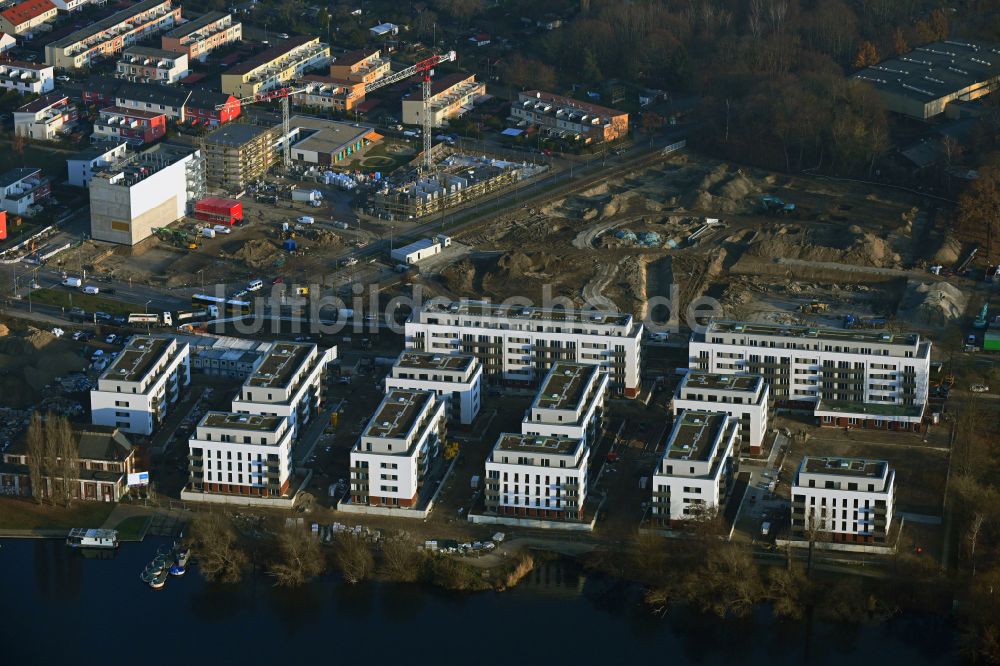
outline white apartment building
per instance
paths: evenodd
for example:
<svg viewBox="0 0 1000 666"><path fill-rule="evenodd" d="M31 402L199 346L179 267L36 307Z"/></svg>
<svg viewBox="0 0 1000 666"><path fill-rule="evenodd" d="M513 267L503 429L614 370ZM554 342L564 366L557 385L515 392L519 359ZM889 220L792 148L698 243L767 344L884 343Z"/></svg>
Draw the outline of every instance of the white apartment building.
<svg viewBox="0 0 1000 666"><path fill-rule="evenodd" d="M761 374L769 386L771 399L780 405L797 406L813 409L820 425L838 427L863 427L893 430L921 430L927 398L932 342L915 333L893 333L885 331L821 328L805 326L725 321L712 321L704 333L693 333L689 346L689 368L721 374Z"/></svg>
<svg viewBox="0 0 1000 666"><path fill-rule="evenodd" d="M445 429L445 408L430 391L393 390L386 395L350 453L351 493L353 503L409 509L417 505L420 493L439 456Z"/></svg>
<svg viewBox="0 0 1000 666"><path fill-rule="evenodd" d="M603 414L605 400L610 382L608 375L602 372L598 366L585 364L556 361L546 376L522 424L521 431L526 435L580 439L588 447L595 443Z"/></svg>
<svg viewBox="0 0 1000 666"><path fill-rule="evenodd" d="M71 103L68 97L60 92L53 92L43 95L23 105L13 113L15 135L42 141L49 141L56 140L68 133L76 126L78 118L78 112L75 105Z"/></svg>
<svg viewBox="0 0 1000 666"><path fill-rule="evenodd" d="M801 461L791 490L792 500L791 531L794 537L811 538L813 532L820 532L833 541L860 543L884 544L892 524L895 482L895 474L886 461L807 456Z"/></svg>
<svg viewBox="0 0 1000 666"><path fill-rule="evenodd" d="M588 310L550 309L472 301L431 301L414 311L405 325L405 343L408 348L437 353L472 353L481 359L487 382L529 386L539 380L554 362L561 360L600 366L610 377L612 390L627 397L638 396L640 383L641 343L643 325L629 314Z"/></svg>
<svg viewBox="0 0 1000 666"><path fill-rule="evenodd" d="M51 195L51 181L43 175L40 169L32 167L21 167L0 174L0 209L14 215L29 216L39 211L41 203Z"/></svg>
<svg viewBox="0 0 1000 666"><path fill-rule="evenodd" d="M209 410L202 418L189 440L189 489L196 492L235 496L234 500L240 497L282 497L288 495L293 466L292 453L292 432L287 418L282 416L248 415Z"/></svg>
<svg viewBox="0 0 1000 666"><path fill-rule="evenodd" d="M651 512L653 520L661 524L673 524L683 520L705 516L722 509L734 470L734 450L738 432L736 420L724 413L692 410L681 412L675 420L664 454L653 475Z"/></svg>
<svg viewBox="0 0 1000 666"><path fill-rule="evenodd" d="M126 157L128 150L128 144L124 141L110 141L108 142L99 142L67 159L68 181L70 185L86 188L94 174L98 170L113 165Z"/></svg>
<svg viewBox="0 0 1000 666"><path fill-rule="evenodd" d="M420 390L433 392L438 400L444 402L447 417L452 421L465 425L471 424L479 412L481 401L482 367L475 356L463 354L452 355L403 350L385 380L385 393L395 390Z"/></svg>
<svg viewBox="0 0 1000 666"><path fill-rule="evenodd" d="M502 515L547 519L582 520L585 516L584 506L588 490L587 477L590 448L582 439L559 436L501 433L485 465L486 473L484 494L486 510Z"/></svg>
<svg viewBox="0 0 1000 666"><path fill-rule="evenodd" d="M189 344L179 344L175 339L133 336L115 360L98 379L97 385L90 393L93 424L118 427L123 432L149 436L166 417L172 404L179 400L180 390L190 384L190 361Z"/></svg>
<svg viewBox="0 0 1000 666"><path fill-rule="evenodd" d="M174 83L187 76L190 72L188 54L143 46L132 46L124 50L119 60L116 64L116 77L122 79L135 82L145 82Z"/></svg>
<svg viewBox="0 0 1000 666"><path fill-rule="evenodd" d="M54 68L50 65L27 62L16 60L0 61L0 88L11 90L20 94L43 94L54 90Z"/></svg>
<svg viewBox="0 0 1000 666"><path fill-rule="evenodd" d="M280 342L276 344L264 355L251 375L246 379L238 395L232 402L232 411L243 414L273 415L287 417L293 438L297 438L302 430L320 409L322 375L328 363L336 358L336 346L322 351L316 344Z"/></svg>
<svg viewBox="0 0 1000 666"><path fill-rule="evenodd" d="M738 454L760 455L768 425L768 386L760 375L725 375L691 370L683 378L676 391L672 401L672 412L674 416L685 410L700 410L724 412L737 419L739 424Z"/></svg>

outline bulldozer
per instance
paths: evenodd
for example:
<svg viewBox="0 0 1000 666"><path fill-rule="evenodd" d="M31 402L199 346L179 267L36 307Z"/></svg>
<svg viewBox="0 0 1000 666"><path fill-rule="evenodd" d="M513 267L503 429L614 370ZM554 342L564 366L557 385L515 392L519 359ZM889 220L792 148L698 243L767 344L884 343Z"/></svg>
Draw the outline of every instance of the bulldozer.
<svg viewBox="0 0 1000 666"><path fill-rule="evenodd" d="M815 301L800 306L800 311L806 314L820 314L828 312L829 305L826 303Z"/></svg>

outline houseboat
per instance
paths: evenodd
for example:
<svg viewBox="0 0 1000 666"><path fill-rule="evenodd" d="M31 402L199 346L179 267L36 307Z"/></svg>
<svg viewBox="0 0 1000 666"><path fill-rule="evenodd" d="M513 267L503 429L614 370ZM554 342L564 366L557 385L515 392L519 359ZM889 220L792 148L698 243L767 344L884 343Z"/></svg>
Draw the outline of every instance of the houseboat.
<svg viewBox="0 0 1000 666"><path fill-rule="evenodd" d="M74 548L116 549L119 545L117 530L86 528L72 528L69 533L66 542L69 547Z"/></svg>

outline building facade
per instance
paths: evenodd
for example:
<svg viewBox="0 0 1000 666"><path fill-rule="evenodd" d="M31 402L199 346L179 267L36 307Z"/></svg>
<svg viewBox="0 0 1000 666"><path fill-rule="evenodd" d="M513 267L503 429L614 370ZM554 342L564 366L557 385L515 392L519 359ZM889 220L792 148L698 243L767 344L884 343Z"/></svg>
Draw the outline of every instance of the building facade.
<svg viewBox="0 0 1000 666"><path fill-rule="evenodd" d="M768 385L772 400L779 405L813 410L820 425L838 427L864 427L894 430L920 430L928 397L931 342L916 333L892 333L875 330L838 329L724 321L712 321L705 332L693 334L689 346L689 365L691 369L723 374L761 374Z"/></svg>
<svg viewBox="0 0 1000 666"><path fill-rule="evenodd" d="M91 216L91 236L96 240L133 246L152 236L154 228L164 227L184 216L191 204L203 195L205 186L204 164L199 151L186 147L160 143L137 155L134 159L108 167L93 175L89 188Z"/></svg>
<svg viewBox="0 0 1000 666"><path fill-rule="evenodd" d="M120 501L128 492L128 475L137 471L135 451L128 439L116 427L86 426L73 426L72 434L78 454L78 472L69 480L72 496L79 500L114 502ZM26 438L22 435L3 455L3 463L0 467L0 495L30 497L32 493ZM56 496L63 479L43 473L41 497L51 498Z"/></svg>
<svg viewBox="0 0 1000 666"><path fill-rule="evenodd" d="M351 111L359 104L365 100L365 84L316 74L307 74L299 82L302 90L293 94L291 100L294 105L314 108L329 111Z"/></svg>
<svg viewBox="0 0 1000 666"><path fill-rule="evenodd" d="M55 4L49 0L25 0L0 11L0 30L6 33L21 35L30 35L38 28L47 22L54 20L57 16L58 10Z"/></svg>
<svg viewBox="0 0 1000 666"><path fill-rule="evenodd" d="M43 94L51 92L54 88L54 71L51 66L15 60L0 61L0 88L10 90L22 94Z"/></svg>
<svg viewBox="0 0 1000 666"><path fill-rule="evenodd" d="M430 104L431 126L440 128L450 119L459 117L472 109L476 102L486 94L485 82L477 82L474 74L455 73L433 81ZM423 121L423 98L422 91L402 100L402 123L420 125Z"/></svg>
<svg viewBox="0 0 1000 666"><path fill-rule="evenodd" d="M735 466L734 453L738 433L737 422L726 413L690 410L681 412L675 420L664 454L652 477L651 517L654 522L663 525L672 525L684 520L707 518L720 511L730 488Z"/></svg>
<svg viewBox="0 0 1000 666"><path fill-rule="evenodd" d="M250 97L284 87L301 77L309 70L328 65L330 55L329 45L319 42L318 37L294 37L264 51L241 63L226 69L221 76L222 81L221 90L238 98Z"/></svg>
<svg viewBox="0 0 1000 666"><path fill-rule="evenodd" d="M119 355L101 375L95 388L90 391L92 420L95 425L113 426L124 432L147 436L151 435L167 416L183 390L190 384L190 361L189 346L173 339L142 336L134 336L127 343Z"/></svg>
<svg viewBox="0 0 1000 666"><path fill-rule="evenodd" d="M88 187L90 181L96 171L114 164L125 158L128 152L128 143L124 141L109 141L96 144L67 159L68 180L69 184L78 187Z"/></svg>
<svg viewBox="0 0 1000 666"><path fill-rule="evenodd" d="M893 519L895 474L886 461L839 458L826 458L806 456L800 463L792 489L791 530L794 537L808 539L818 538L841 542L879 544L885 544Z"/></svg>
<svg viewBox="0 0 1000 666"><path fill-rule="evenodd" d="M206 162L206 173L207 181L210 185L222 188L230 192L239 192L265 175L270 167L276 163L277 153L274 147L280 136L280 128L236 123L230 123L206 135L203 140Z"/></svg>
<svg viewBox="0 0 1000 666"><path fill-rule="evenodd" d="M220 12L208 12L161 36L161 48L168 51L186 54L190 60L204 61L213 50L242 41L242 23L233 20L231 14Z"/></svg>
<svg viewBox="0 0 1000 666"><path fill-rule="evenodd" d="M585 143L598 143L615 140L626 136L629 128L628 114L609 108L541 91L533 90L519 93L518 99L511 105L511 116L516 122L536 126L546 135L560 138L583 141Z"/></svg>
<svg viewBox="0 0 1000 666"><path fill-rule="evenodd" d="M407 348L445 354L461 352L477 355L484 368L484 378L491 383L509 383L515 385L530 385L538 381L557 360L599 365L610 376L612 392L630 397L638 396L640 383L642 323L636 322L630 314L594 311L497 305L481 302L431 302L414 311L405 325L405 343Z"/></svg>
<svg viewBox="0 0 1000 666"><path fill-rule="evenodd" d="M75 127L78 119L78 111L75 105L71 103L67 96L59 92L51 92L31 101L17 109L14 113L14 130L16 135L41 141L52 141L69 132Z"/></svg>
<svg viewBox="0 0 1000 666"><path fill-rule="evenodd" d="M263 356L252 374L246 379L238 395L232 402L232 411L242 414L282 416L287 418L293 438L298 436L320 410L322 376L328 363L336 358L336 347L322 350L315 344L282 342L276 344Z"/></svg>
<svg viewBox="0 0 1000 666"><path fill-rule="evenodd" d="M329 73L332 78L356 83L367 84L375 82L390 73L391 64L389 58L383 58L380 49L363 49L345 53L335 58L329 67Z"/></svg>
<svg viewBox="0 0 1000 666"><path fill-rule="evenodd" d="M172 0L143 0L133 5L50 43L45 46L45 62L59 69L75 69L89 66L93 63L115 56L129 46L173 28L181 19L181 8L172 6Z"/></svg>
<svg viewBox="0 0 1000 666"><path fill-rule="evenodd" d="M122 79L135 82L144 82L175 83L190 73L187 54L143 46L132 46L125 49L116 65L116 76Z"/></svg>
<svg viewBox="0 0 1000 666"><path fill-rule="evenodd" d="M193 124L212 127L227 123L238 118L241 114L241 103L236 97L223 93L201 89L192 90L185 104L185 120Z"/></svg>
<svg viewBox="0 0 1000 666"><path fill-rule="evenodd" d="M51 195L51 181L43 174L41 170L33 167L24 167L10 170L0 175L0 208L8 213L27 217L31 215L38 205Z"/></svg>
<svg viewBox="0 0 1000 666"><path fill-rule="evenodd" d="M353 503L406 509L415 507L440 455L445 432L445 408L430 391L393 390L386 395L350 453L351 498Z"/></svg>
<svg viewBox="0 0 1000 666"><path fill-rule="evenodd" d="M385 379L386 394L395 390L422 390L432 392L445 406L446 414L450 421L469 426L478 414L481 402L482 368L475 356L461 354L449 355L403 350Z"/></svg>
<svg viewBox="0 0 1000 666"><path fill-rule="evenodd" d="M292 447L292 430L285 416L248 415L216 411L209 411L203 416L189 440L189 491L244 497L288 497L290 490L290 482L293 470Z"/></svg>
<svg viewBox="0 0 1000 666"><path fill-rule="evenodd" d="M185 121L185 107L191 94L188 90L159 83L123 81L115 94L114 106L137 111L160 113L166 116L169 120L180 122Z"/></svg>
<svg viewBox="0 0 1000 666"><path fill-rule="evenodd" d="M92 138L99 141L122 141L137 147L154 142L165 136L167 129L167 119L163 113L150 111L143 111L120 107L110 107L101 110L98 119L94 120Z"/></svg>
<svg viewBox="0 0 1000 666"><path fill-rule="evenodd" d="M588 467L590 448L580 439L561 436L544 436L524 434L501 433L485 465L484 497L486 509L497 514L530 518L578 521L585 518L585 502L588 490Z"/></svg>
<svg viewBox="0 0 1000 666"><path fill-rule="evenodd" d="M724 412L737 419L739 426L739 437L737 454L761 455L768 424L769 395L768 386L760 375L723 375L691 370L684 377L678 386L672 401L672 413L676 416L684 410L703 410Z"/></svg>

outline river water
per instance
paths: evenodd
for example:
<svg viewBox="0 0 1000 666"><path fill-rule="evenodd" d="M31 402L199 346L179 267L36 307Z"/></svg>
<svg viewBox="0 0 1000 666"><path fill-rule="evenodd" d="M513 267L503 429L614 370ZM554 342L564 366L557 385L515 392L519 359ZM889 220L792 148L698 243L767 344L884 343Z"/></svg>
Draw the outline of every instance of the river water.
<svg viewBox="0 0 1000 666"><path fill-rule="evenodd" d="M300 590L275 589L265 576L229 586L206 584L195 568L157 592L140 583L138 576L163 540L149 538L142 544L124 544L112 559L87 559L56 540L0 540L0 585L6 610L0 618L0 663L13 664L177 664L294 663L322 659L328 665L354 658L377 664L467 663L619 664L629 661L699 664L936 664L955 664L950 627L940 619L909 615L879 624L856 627L818 623L788 623L774 620L765 609L747 621L723 622L687 611L656 619L642 606L640 589L603 577L584 577L573 563L558 561L544 564L515 589L502 593L457 594L415 585L373 583L351 586L329 575Z"/></svg>

